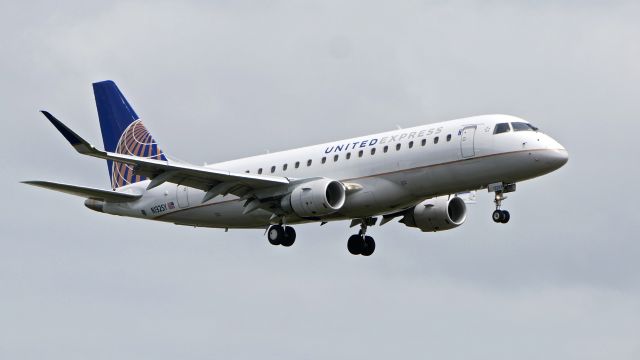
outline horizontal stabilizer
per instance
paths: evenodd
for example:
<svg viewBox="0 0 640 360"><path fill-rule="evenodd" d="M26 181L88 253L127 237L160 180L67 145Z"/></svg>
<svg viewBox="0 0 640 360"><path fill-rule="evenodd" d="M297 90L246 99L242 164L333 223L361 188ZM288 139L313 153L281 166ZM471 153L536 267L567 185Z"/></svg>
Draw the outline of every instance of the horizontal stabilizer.
<svg viewBox="0 0 640 360"><path fill-rule="evenodd" d="M57 191L90 199L103 200L106 202L130 202L139 199L142 195L137 195L115 192L115 191L92 188L66 184L44 181L25 181L21 183L35 186Z"/></svg>

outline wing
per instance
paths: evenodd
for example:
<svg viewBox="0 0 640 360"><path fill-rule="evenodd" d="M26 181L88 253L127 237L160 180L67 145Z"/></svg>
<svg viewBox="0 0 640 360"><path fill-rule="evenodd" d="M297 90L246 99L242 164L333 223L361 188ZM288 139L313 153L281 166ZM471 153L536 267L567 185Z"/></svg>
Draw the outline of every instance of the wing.
<svg viewBox="0 0 640 360"><path fill-rule="evenodd" d="M57 191L73 195L84 197L89 199L102 200L109 202L127 202L136 200L142 196L140 195L130 194L112 191L79 186L45 181L25 181L21 183Z"/></svg>
<svg viewBox="0 0 640 360"><path fill-rule="evenodd" d="M79 153L90 156L128 164L132 166L136 174L146 176L152 179L146 189L151 189L165 182L170 182L200 189L206 192L202 202L206 202L216 196L230 194L245 198L256 197L256 193L261 193L263 197L273 195L273 191L262 191L267 189L286 188L290 182L289 178L271 176L236 173L167 160L160 160L126 155L99 150L78 135L48 112L42 111L45 116L60 132Z"/></svg>

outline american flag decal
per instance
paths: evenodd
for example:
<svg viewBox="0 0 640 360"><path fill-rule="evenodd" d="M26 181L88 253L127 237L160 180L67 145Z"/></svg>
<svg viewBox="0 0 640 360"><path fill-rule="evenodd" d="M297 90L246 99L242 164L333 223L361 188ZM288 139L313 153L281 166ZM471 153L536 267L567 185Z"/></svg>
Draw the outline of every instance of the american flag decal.
<svg viewBox="0 0 640 360"><path fill-rule="evenodd" d="M141 120L136 120L127 127L122 134L118 142L115 152L121 154L142 157L151 159L166 160L164 154L158 146L156 142L143 124ZM134 174L133 167L127 164L116 162L112 162L112 188L118 188L123 186L141 181L146 179L146 177Z"/></svg>
<svg viewBox="0 0 640 360"><path fill-rule="evenodd" d="M175 207L174 203L172 202L170 202L167 204L169 209L174 209Z"/></svg>

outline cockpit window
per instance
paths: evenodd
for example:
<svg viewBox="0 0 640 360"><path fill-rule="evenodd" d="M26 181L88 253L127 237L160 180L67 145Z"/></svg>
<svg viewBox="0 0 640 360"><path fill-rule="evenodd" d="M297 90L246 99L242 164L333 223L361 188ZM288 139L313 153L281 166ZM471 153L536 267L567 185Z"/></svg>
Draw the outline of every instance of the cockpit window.
<svg viewBox="0 0 640 360"><path fill-rule="evenodd" d="M505 132L509 132L510 130L510 128L509 123L497 123L494 129L494 134L504 133Z"/></svg>
<svg viewBox="0 0 640 360"><path fill-rule="evenodd" d="M512 126L514 131L538 131L538 128L528 123L520 122L515 122L511 123Z"/></svg>

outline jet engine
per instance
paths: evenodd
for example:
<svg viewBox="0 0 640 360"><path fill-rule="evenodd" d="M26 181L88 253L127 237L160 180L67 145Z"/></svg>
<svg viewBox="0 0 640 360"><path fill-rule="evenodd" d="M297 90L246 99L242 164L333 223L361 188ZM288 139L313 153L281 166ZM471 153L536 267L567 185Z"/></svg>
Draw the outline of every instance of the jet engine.
<svg viewBox="0 0 640 360"><path fill-rule="evenodd" d="M406 226L419 228L422 232L432 232L452 229L463 224L466 219L466 204L461 198L454 196L442 196L426 200L420 203L413 208L408 210L408 212L400 222L404 223Z"/></svg>
<svg viewBox="0 0 640 360"><path fill-rule="evenodd" d="M337 181L329 179L319 179L304 183L298 186L289 194L282 198L281 202L281 206L285 211L292 212L301 217L317 217L331 214L341 209L345 202L346 196L346 190L343 184Z"/></svg>

